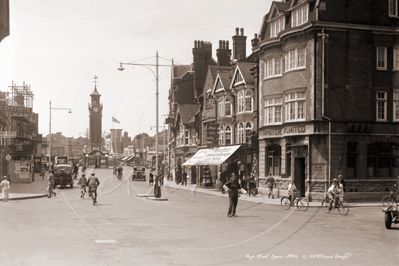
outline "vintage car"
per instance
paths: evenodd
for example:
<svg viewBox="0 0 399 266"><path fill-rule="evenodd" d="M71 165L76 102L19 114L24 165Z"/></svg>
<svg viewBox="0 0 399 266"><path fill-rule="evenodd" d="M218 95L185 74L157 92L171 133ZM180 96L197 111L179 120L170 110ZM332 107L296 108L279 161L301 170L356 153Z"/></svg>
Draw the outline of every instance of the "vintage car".
<svg viewBox="0 0 399 266"><path fill-rule="evenodd" d="M136 165L134 166L133 167L132 180L141 180L146 181L145 166L138 166Z"/></svg>
<svg viewBox="0 0 399 266"><path fill-rule="evenodd" d="M54 188L58 186L59 185L61 186L60 182L60 178L61 170L63 169L65 173L62 186L65 187L69 184L71 188L73 188L73 184L74 182L72 174L72 169L71 165L67 164L58 164L60 165L55 165L53 169L54 181Z"/></svg>

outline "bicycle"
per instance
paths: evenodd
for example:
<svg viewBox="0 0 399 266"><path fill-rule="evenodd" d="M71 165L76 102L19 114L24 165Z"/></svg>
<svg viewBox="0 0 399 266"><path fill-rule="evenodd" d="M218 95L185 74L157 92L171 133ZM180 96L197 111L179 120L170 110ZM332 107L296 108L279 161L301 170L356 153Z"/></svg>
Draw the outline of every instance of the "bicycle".
<svg viewBox="0 0 399 266"><path fill-rule="evenodd" d="M81 197L83 200L86 192L84 188L81 188Z"/></svg>
<svg viewBox="0 0 399 266"><path fill-rule="evenodd" d="M94 206L97 202L96 201L96 196L95 198L96 192L95 194L96 188L89 188L89 192L87 193L89 193L89 197L93 198L92 199L92 203Z"/></svg>
<svg viewBox="0 0 399 266"><path fill-rule="evenodd" d="M122 173L118 173L117 177L118 181L122 181Z"/></svg>
<svg viewBox="0 0 399 266"><path fill-rule="evenodd" d="M381 201L383 206L386 207L390 206L396 203L397 205L399 201L399 193L396 198L392 195L396 192L390 191L389 195L383 197Z"/></svg>
<svg viewBox="0 0 399 266"><path fill-rule="evenodd" d="M309 203L306 198L302 197L296 197L293 203L289 196L283 196L281 200L281 205L284 210L289 210L291 206L295 206L301 211L306 211L309 207Z"/></svg>
<svg viewBox="0 0 399 266"><path fill-rule="evenodd" d="M336 196L338 197L337 202L333 209L331 211L335 208L337 208L340 214L344 216L348 214L349 212L349 204L345 201L343 199L342 201L340 196ZM321 206L323 210L328 210L330 202L330 198L328 196L327 198L323 200Z"/></svg>

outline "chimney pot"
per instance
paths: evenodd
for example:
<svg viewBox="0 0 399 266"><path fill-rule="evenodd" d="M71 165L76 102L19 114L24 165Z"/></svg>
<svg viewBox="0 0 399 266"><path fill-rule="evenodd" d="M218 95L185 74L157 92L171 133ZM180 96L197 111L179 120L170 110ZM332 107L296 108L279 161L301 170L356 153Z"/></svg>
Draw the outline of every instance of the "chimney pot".
<svg viewBox="0 0 399 266"><path fill-rule="evenodd" d="M226 41L226 49L229 49L229 41Z"/></svg>
<svg viewBox="0 0 399 266"><path fill-rule="evenodd" d="M222 49L222 40L219 40L219 49Z"/></svg>
<svg viewBox="0 0 399 266"><path fill-rule="evenodd" d="M242 27L240 30L241 32L242 37L244 34L244 29Z"/></svg>
<svg viewBox="0 0 399 266"><path fill-rule="evenodd" d="M239 35L239 28L237 26L236 31L236 35Z"/></svg>

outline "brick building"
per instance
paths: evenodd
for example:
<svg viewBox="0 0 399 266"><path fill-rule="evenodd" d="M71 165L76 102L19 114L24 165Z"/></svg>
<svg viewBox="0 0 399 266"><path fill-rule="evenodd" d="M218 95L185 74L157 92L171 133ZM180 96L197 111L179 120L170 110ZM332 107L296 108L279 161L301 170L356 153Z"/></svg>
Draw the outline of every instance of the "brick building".
<svg viewBox="0 0 399 266"><path fill-rule="evenodd" d="M366 199L379 198L393 187L399 173L399 43L397 0L336 1L332 0L287 0L273 3L261 26L258 45L260 70L259 97L259 177L265 177L270 174L274 175L279 186L284 195L291 176L302 196L306 196L311 200L321 200L332 179L341 174L346 179L346 199Z"/></svg>

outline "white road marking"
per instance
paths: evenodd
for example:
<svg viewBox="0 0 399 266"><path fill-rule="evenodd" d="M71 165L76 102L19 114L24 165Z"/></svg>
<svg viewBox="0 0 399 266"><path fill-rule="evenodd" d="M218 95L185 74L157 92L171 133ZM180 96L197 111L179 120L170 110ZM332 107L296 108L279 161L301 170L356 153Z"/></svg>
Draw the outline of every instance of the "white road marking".
<svg viewBox="0 0 399 266"><path fill-rule="evenodd" d="M108 240L104 239L106 240L95 240L95 243L106 244L115 244L119 242L115 240Z"/></svg>

